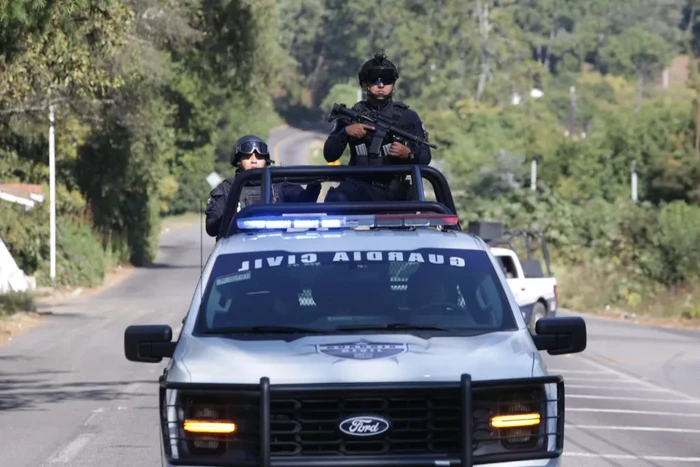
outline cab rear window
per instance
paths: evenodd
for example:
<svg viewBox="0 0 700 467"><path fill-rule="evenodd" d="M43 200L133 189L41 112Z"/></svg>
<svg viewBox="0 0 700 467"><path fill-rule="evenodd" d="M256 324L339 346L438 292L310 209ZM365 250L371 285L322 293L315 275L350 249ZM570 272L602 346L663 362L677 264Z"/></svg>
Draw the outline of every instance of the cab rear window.
<svg viewBox="0 0 700 467"><path fill-rule="evenodd" d="M510 305L491 261L485 251L446 249L417 249L419 250L304 252L272 251L223 255L216 259L200 310L199 330L212 332L218 329L261 326L292 326L328 330L341 326L369 325L393 323L437 326L448 329L486 332L516 328Z"/></svg>

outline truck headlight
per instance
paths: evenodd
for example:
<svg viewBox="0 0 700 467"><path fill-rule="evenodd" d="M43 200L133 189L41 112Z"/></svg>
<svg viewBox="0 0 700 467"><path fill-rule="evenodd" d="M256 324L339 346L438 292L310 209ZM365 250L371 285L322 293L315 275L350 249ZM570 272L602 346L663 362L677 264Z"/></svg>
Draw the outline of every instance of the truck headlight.
<svg viewBox="0 0 700 467"><path fill-rule="evenodd" d="M223 405L217 405L199 398L187 397L183 399L179 417L187 444L188 451L193 454L219 454L225 452L227 438L237 431L237 425L231 418Z"/></svg>
<svg viewBox="0 0 700 467"><path fill-rule="evenodd" d="M490 420L490 427L497 431L502 444L507 449L519 449L535 447L538 443L542 427L541 401L526 392L512 395L499 401L497 414L493 415Z"/></svg>

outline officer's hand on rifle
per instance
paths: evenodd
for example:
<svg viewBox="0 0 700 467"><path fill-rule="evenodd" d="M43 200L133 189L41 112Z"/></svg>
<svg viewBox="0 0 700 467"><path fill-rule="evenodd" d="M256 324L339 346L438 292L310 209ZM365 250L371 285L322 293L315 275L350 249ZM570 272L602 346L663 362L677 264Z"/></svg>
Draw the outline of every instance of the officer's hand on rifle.
<svg viewBox="0 0 700 467"><path fill-rule="evenodd" d="M394 141L391 145L389 151L389 155L400 158L408 158L411 152L410 148L400 142Z"/></svg>
<svg viewBox="0 0 700 467"><path fill-rule="evenodd" d="M365 136L367 130L374 130L375 128L369 125L361 123L357 123L349 125L345 128L346 133L350 136L359 139Z"/></svg>

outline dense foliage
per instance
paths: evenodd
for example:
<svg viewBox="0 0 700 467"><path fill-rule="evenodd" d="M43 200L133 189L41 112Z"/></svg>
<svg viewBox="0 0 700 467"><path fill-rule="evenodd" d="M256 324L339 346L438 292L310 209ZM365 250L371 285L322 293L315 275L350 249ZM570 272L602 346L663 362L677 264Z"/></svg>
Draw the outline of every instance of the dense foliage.
<svg viewBox="0 0 700 467"><path fill-rule="evenodd" d="M17 0L0 3L0 182L48 183L48 108L55 105L56 156L58 191L58 284L91 285L101 282L106 264L128 261L140 266L151 261L156 253L160 216L198 210L210 188L204 179L242 131L265 135L278 120L268 91L280 62L275 37L275 2L271 0L186 0L73 0L57 2ZM28 212L2 202L0 214L0 235L28 274L36 273L40 283L46 283L48 267L48 204Z"/></svg>
<svg viewBox="0 0 700 467"><path fill-rule="evenodd" d="M673 313L699 317L697 284L700 266L700 137L697 130L699 80L696 56L700 48L699 0L433 0L334 1L330 0L74 0L63 2L16 0L0 5L0 181L47 183L47 107L52 101L57 107L57 151L61 197L63 282L73 283L93 274L76 271L78 257L100 266L128 258L135 264L147 263L154 255L160 215L198 209L209 188L203 178L213 169L226 172L225 155L235 137L250 131L265 135L281 115L291 121L324 117L332 103L355 101L357 68L377 50L384 50L402 71L396 95L419 112L440 149L433 154L447 169L464 219L491 218L513 227L542 228L548 235L569 305L594 309L608 304L643 310L678 297ZM0 234L31 273L45 268L47 230L44 212L11 214L18 224L2 222ZM630 201L630 168L635 163L639 179L639 202ZM537 191L529 191L531 160L537 160ZM69 246L72 238L81 239L81 247Z"/></svg>

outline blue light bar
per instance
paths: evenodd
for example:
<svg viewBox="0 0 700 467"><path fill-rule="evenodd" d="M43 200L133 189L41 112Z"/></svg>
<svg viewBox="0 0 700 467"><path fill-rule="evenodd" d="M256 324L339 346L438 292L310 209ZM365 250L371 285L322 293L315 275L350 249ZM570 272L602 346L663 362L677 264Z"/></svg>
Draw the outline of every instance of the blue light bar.
<svg viewBox="0 0 700 467"><path fill-rule="evenodd" d="M459 221L457 215L449 215L428 213L420 214L397 214L336 216L312 215L276 216L245 218L237 220L238 228L242 230L316 230L395 227L432 227L457 225Z"/></svg>

